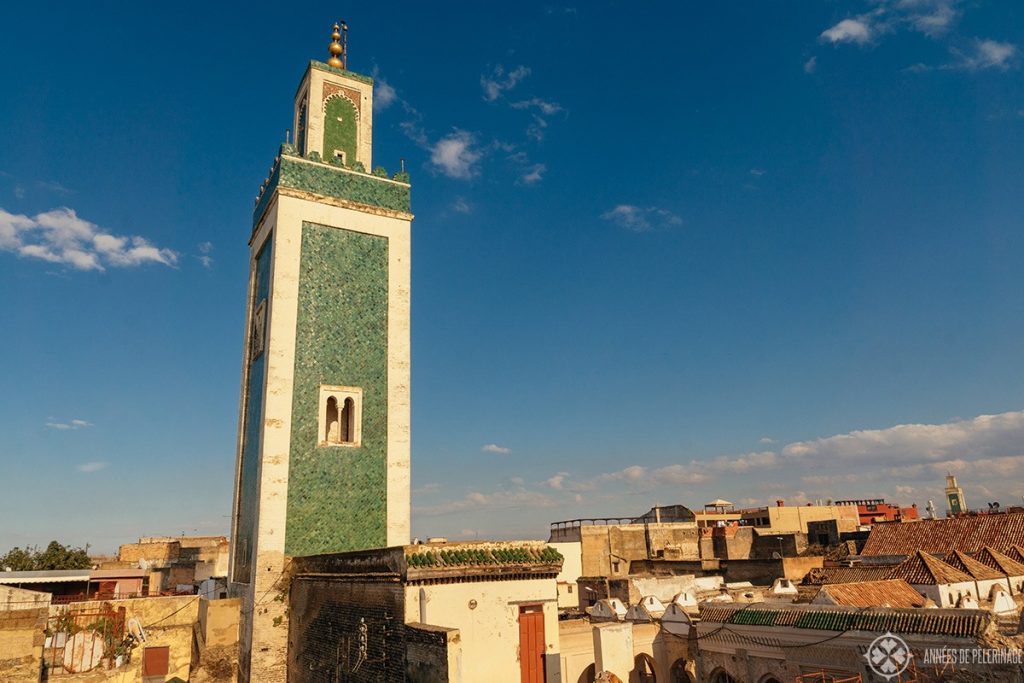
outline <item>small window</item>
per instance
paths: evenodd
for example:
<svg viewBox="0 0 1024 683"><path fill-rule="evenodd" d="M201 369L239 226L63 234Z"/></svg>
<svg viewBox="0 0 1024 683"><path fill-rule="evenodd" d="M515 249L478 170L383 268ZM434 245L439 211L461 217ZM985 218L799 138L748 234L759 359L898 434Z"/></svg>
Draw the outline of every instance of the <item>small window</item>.
<svg viewBox="0 0 1024 683"><path fill-rule="evenodd" d="M145 647L143 652L142 671L142 677L155 676L166 676L169 670L169 646L163 646L161 647Z"/></svg>
<svg viewBox="0 0 1024 683"><path fill-rule="evenodd" d="M266 318L267 300L263 299L254 311L252 323L251 344L251 350L250 359L254 360L262 354L265 348L266 332Z"/></svg>
<svg viewBox="0 0 1024 683"><path fill-rule="evenodd" d="M328 385L321 385L319 407L319 428L318 445L323 446L342 446L357 447L361 445L361 423L362 389L355 387Z"/></svg>
<svg viewBox="0 0 1024 683"><path fill-rule="evenodd" d="M332 151L334 158L340 160L342 165L347 165L347 159L346 152L342 150L336 149Z"/></svg>

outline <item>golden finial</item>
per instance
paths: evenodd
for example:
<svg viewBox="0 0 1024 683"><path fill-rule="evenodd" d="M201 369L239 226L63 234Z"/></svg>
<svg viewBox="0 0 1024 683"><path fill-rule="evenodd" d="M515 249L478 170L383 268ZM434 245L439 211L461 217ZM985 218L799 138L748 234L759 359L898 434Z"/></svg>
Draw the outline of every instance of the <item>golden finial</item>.
<svg viewBox="0 0 1024 683"><path fill-rule="evenodd" d="M332 35L332 41L328 48L331 56L327 61L328 65L333 67L342 69L346 68L347 54L346 56L347 30L347 25L343 21L334 23Z"/></svg>

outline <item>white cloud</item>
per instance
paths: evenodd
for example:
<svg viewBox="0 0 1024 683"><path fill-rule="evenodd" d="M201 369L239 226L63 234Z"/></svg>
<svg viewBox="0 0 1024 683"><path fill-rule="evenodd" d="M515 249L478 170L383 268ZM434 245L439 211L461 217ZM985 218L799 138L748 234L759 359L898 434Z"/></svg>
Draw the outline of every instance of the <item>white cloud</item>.
<svg viewBox="0 0 1024 683"><path fill-rule="evenodd" d="M1009 69L1017 53L1017 47L1011 43L986 40L976 40L973 49L969 54L954 50L954 54L960 59L946 68L969 70L978 70L992 68L1003 70Z"/></svg>
<svg viewBox="0 0 1024 683"><path fill-rule="evenodd" d="M52 429L61 430L74 430L94 426L90 422L80 419L73 419L67 422L58 422L51 418L50 421L46 422L45 426Z"/></svg>
<svg viewBox="0 0 1024 683"><path fill-rule="evenodd" d="M792 443L781 449L785 458L829 462L839 459L853 460L860 462L867 460L888 460L896 462L903 458L915 458L919 460L937 460L961 453L971 453L978 457L990 454L1015 450L1024 438L1024 412L1009 412L995 415L982 415L969 420L962 420L941 424L903 424L883 429L854 431L825 438Z"/></svg>
<svg viewBox="0 0 1024 683"><path fill-rule="evenodd" d="M821 33L820 40L834 44L849 42L862 45L870 41L872 34L872 30L869 21L865 16L854 19L844 19Z"/></svg>
<svg viewBox="0 0 1024 683"><path fill-rule="evenodd" d="M537 97L534 97L527 100L518 101L511 104L510 106L516 109L528 109L535 108L545 115L549 116L564 110L559 103L547 101Z"/></svg>
<svg viewBox="0 0 1024 683"><path fill-rule="evenodd" d="M374 85L374 95L373 106L374 112L384 111L389 107L398 99L396 90L388 82L381 78L376 78Z"/></svg>
<svg viewBox="0 0 1024 683"><path fill-rule="evenodd" d="M508 454L512 452L510 448L503 447L493 443L484 445L481 449L482 452L496 454L504 455Z"/></svg>
<svg viewBox="0 0 1024 683"><path fill-rule="evenodd" d="M472 208L465 199L461 197L457 197L453 202L451 206L452 210L458 213L467 214L471 213Z"/></svg>
<svg viewBox="0 0 1024 683"><path fill-rule="evenodd" d="M521 489L511 491L499 491L487 494L479 492L471 492L461 499L431 506L425 506L414 509L414 514L422 516L436 516L482 510L505 509L526 509L547 508L555 506L555 501L545 494Z"/></svg>
<svg viewBox="0 0 1024 683"><path fill-rule="evenodd" d="M427 483L412 490L414 494L428 494L435 493L439 491L441 487L439 483Z"/></svg>
<svg viewBox="0 0 1024 683"><path fill-rule="evenodd" d="M642 207L626 204L619 204L601 215L602 219L613 222L623 228L635 232L646 232L658 227L677 226L682 224L682 219L668 210L656 207Z"/></svg>
<svg viewBox="0 0 1024 683"><path fill-rule="evenodd" d="M92 473L103 469L109 466L110 462L94 461L79 464L77 467L78 471L85 473Z"/></svg>
<svg viewBox="0 0 1024 683"><path fill-rule="evenodd" d="M430 149L431 161L436 168L449 177L461 179L468 179L477 174L477 165L483 154L477 146L475 136L471 133L458 129L434 144Z"/></svg>
<svg viewBox="0 0 1024 683"><path fill-rule="evenodd" d="M66 265L79 270L105 270L105 266L116 267L129 267L155 263L173 267L177 262L178 254L172 250L156 247L140 236L116 236L105 231L97 225L78 217L73 209L59 208L30 217L0 210L0 250L11 251L22 257L33 258Z"/></svg>
<svg viewBox="0 0 1024 683"><path fill-rule="evenodd" d="M530 68L521 65L507 73L502 65L497 65L492 71L490 75L481 76L480 82L483 90L483 96L486 101L493 101L499 98L502 94L511 90L520 82L530 74Z"/></svg>
<svg viewBox="0 0 1024 683"><path fill-rule="evenodd" d="M547 485L556 490L562 490L564 485L565 480L568 475L568 472L560 472L546 480Z"/></svg>
<svg viewBox="0 0 1024 683"><path fill-rule="evenodd" d="M807 74L811 74L815 72L817 67L817 60L816 56L812 56L804 63L803 67L803 71Z"/></svg>
<svg viewBox="0 0 1024 683"><path fill-rule="evenodd" d="M772 444L776 443L776 440L772 438L768 437L762 437L759 439L759 443L766 444Z"/></svg>
<svg viewBox="0 0 1024 683"><path fill-rule="evenodd" d="M764 175L765 175L767 171L758 168L754 168L749 170L749 174L753 176L759 178Z"/></svg>
<svg viewBox="0 0 1024 683"><path fill-rule="evenodd" d="M200 254L196 257L204 267L208 269L212 267L214 260L210 255L214 247L211 241L206 241L199 244L198 247Z"/></svg>
<svg viewBox="0 0 1024 683"><path fill-rule="evenodd" d="M525 185L532 185L541 181L546 168L545 164L538 163L533 165L522 174L520 178L520 182Z"/></svg>

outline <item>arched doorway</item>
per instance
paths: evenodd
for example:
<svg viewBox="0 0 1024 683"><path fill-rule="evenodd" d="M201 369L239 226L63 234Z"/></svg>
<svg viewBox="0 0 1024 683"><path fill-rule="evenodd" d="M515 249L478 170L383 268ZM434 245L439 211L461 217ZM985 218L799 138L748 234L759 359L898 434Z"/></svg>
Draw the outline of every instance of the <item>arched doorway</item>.
<svg viewBox="0 0 1024 683"><path fill-rule="evenodd" d="M634 667L630 674L629 683L656 683L657 680L655 672L655 663L652 657L645 653L637 654L634 660Z"/></svg>
<svg viewBox="0 0 1024 683"><path fill-rule="evenodd" d="M577 683L595 683L596 677L595 664L590 664L580 675L577 680Z"/></svg>
<svg viewBox="0 0 1024 683"><path fill-rule="evenodd" d="M737 683L736 679L723 669L718 669L711 675L711 683Z"/></svg>
<svg viewBox="0 0 1024 683"><path fill-rule="evenodd" d="M674 662L670 670L670 683L694 683L694 679L690 675L686 668L687 661L681 658Z"/></svg>

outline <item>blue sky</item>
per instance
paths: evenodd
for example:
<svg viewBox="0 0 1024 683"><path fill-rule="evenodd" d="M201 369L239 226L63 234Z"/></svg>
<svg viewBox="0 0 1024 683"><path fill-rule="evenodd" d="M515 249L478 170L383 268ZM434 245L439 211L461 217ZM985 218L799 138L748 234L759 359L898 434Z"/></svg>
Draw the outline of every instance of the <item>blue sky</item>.
<svg viewBox="0 0 1024 683"><path fill-rule="evenodd" d="M552 519L639 514L654 503L698 505L720 496L741 503L883 496L905 503L941 502L942 474L958 472L972 507L1024 496L1024 296L1024 82L1021 78L1024 5L994 1L879 0L777 3L364 4L350 11L350 68L377 76L374 161L394 171L403 157L413 178L413 533L460 537L543 537ZM7 140L0 148L0 377L0 547L58 539L108 550L141 534L228 532L252 201L291 120L291 100L307 59L324 59L332 14L307 12L287 17L280 5L163 6L24 3L8 8L0 123Z"/></svg>

